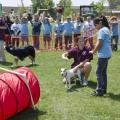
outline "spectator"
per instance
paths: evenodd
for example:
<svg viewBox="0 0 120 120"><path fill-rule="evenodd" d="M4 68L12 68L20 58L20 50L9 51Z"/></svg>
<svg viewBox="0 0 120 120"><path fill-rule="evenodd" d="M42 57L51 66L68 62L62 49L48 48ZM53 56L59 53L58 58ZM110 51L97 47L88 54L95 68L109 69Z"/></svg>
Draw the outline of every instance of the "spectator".
<svg viewBox="0 0 120 120"><path fill-rule="evenodd" d="M6 26L5 27L5 22L2 15L1 17L0 15L0 62L6 62L6 58L4 52L4 38Z"/></svg>
<svg viewBox="0 0 120 120"><path fill-rule="evenodd" d="M19 47L19 40L20 40L20 36L19 35L20 34L20 24L19 24L19 18L17 17L15 18L15 22L11 25L11 31L12 31L12 38L11 38L12 39L12 44L15 47L16 46L16 47ZM15 45L16 44L16 45Z"/></svg>
<svg viewBox="0 0 120 120"><path fill-rule="evenodd" d="M5 41L6 45L12 44L11 43L11 35L12 33L11 29L11 25L14 23L11 21L9 16L5 16L6 29L5 32Z"/></svg>
<svg viewBox="0 0 120 120"><path fill-rule="evenodd" d="M88 41L91 48L93 49L94 48L93 37L94 27L95 29L93 22L94 21L92 21L90 16L88 16L86 21L84 21L83 29L84 33L83 35L85 39L85 44L87 44L87 40Z"/></svg>
<svg viewBox="0 0 120 120"><path fill-rule="evenodd" d="M63 48L62 43L62 38L63 26L61 22L61 19L57 19L57 21L55 22L57 22L54 29L55 33L55 48L56 50L60 48L61 50Z"/></svg>
<svg viewBox="0 0 120 120"><path fill-rule="evenodd" d="M72 22L71 21L71 17L67 17L67 21L68 22L64 23L64 38L65 48L66 50L71 49L72 43L72 35L74 28L74 26Z"/></svg>
<svg viewBox="0 0 120 120"><path fill-rule="evenodd" d="M52 25L50 23L48 18L46 17L44 18L43 19L43 35L44 47L46 50L46 42L48 42L48 49L51 49L51 43L52 37L51 39L52 33Z"/></svg>
<svg viewBox="0 0 120 120"><path fill-rule="evenodd" d="M37 14L34 15L34 20L30 23L32 23L32 29L33 41L33 45L38 51L40 48L40 43L39 39L41 28L41 22L39 20L39 15Z"/></svg>
<svg viewBox="0 0 120 120"><path fill-rule="evenodd" d="M112 41L111 39L112 45L112 50L117 51L118 50L118 46L119 32L119 28L118 21L116 16L113 16L111 19L110 23L112 28Z"/></svg>
<svg viewBox="0 0 120 120"><path fill-rule="evenodd" d="M77 17L77 19L75 23L74 24L74 46L76 46L78 38L78 36L82 35L81 34L81 32L83 25L82 26L83 23L83 19L81 17Z"/></svg>
<svg viewBox="0 0 120 120"><path fill-rule="evenodd" d="M28 22L26 14L25 13L21 20L21 34L22 46L24 46L24 42L26 42L27 45L29 45L29 38L28 37L29 33L28 26Z"/></svg>

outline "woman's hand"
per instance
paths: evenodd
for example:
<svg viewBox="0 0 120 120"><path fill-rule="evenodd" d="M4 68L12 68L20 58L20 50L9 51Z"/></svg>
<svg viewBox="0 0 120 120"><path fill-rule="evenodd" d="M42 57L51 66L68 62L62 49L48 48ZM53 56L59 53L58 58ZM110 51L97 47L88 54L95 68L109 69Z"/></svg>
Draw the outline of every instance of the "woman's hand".
<svg viewBox="0 0 120 120"><path fill-rule="evenodd" d="M92 50L88 52L91 54L94 54L94 51Z"/></svg>
<svg viewBox="0 0 120 120"><path fill-rule="evenodd" d="M69 60L67 56L68 56L68 53L67 52L62 54L62 59L66 60L67 62Z"/></svg>

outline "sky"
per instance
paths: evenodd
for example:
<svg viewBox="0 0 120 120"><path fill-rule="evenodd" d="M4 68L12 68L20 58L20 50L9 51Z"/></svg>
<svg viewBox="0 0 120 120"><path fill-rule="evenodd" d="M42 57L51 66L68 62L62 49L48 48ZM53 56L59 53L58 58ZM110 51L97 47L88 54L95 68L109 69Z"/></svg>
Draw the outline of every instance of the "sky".
<svg viewBox="0 0 120 120"><path fill-rule="evenodd" d="M22 0L0 0L0 4L1 2L3 6L21 6L21 2L20 1ZM92 1L97 2L100 0L72 0L72 5L75 6L85 5L89 5ZM32 0L23 0L25 6L30 6L32 4L31 1ZM56 3L57 3L60 1L58 0L52 0Z"/></svg>

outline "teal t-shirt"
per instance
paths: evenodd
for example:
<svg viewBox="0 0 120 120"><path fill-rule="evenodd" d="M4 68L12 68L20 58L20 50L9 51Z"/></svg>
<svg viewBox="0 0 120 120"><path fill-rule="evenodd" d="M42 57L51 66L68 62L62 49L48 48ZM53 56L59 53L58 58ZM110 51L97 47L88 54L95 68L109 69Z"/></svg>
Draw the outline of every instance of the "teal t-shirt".
<svg viewBox="0 0 120 120"><path fill-rule="evenodd" d="M103 42L102 46L98 51L98 57L101 58L107 58L111 57L112 52L111 47L111 37L110 30L106 27L101 28L98 32L97 37L98 40L102 40L102 44Z"/></svg>

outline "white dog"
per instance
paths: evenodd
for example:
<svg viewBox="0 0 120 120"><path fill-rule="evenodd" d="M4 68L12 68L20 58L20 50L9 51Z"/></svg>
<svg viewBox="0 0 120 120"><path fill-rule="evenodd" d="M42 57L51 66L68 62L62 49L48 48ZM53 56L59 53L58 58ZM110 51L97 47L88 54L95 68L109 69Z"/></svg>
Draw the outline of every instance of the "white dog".
<svg viewBox="0 0 120 120"><path fill-rule="evenodd" d="M71 78L75 77L76 76L77 76L80 82L80 85L82 81L81 77L81 73L80 69L77 69L76 72L74 68L69 70L64 69L66 68L61 68L61 75L66 79L65 83L66 81L66 86L69 90L71 87Z"/></svg>

